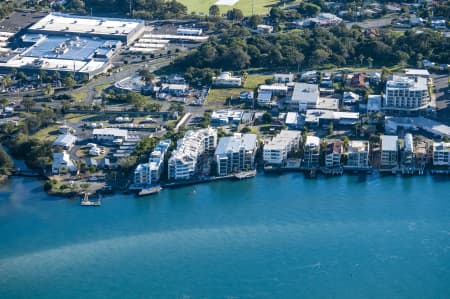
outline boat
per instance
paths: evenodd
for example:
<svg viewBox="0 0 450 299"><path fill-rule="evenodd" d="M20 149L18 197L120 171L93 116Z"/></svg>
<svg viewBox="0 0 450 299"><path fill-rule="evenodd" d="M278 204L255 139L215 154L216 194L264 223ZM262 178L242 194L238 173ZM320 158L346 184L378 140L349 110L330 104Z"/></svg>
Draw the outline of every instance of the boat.
<svg viewBox="0 0 450 299"><path fill-rule="evenodd" d="M81 206L101 206L101 201L100 197L97 201L93 201L89 200L89 196L88 193L84 193L84 196L80 203Z"/></svg>
<svg viewBox="0 0 450 299"><path fill-rule="evenodd" d="M143 190L139 191L138 196L142 196L151 195L158 193L162 190L162 187L158 185L159 186L154 186L149 188L141 189Z"/></svg>
<svg viewBox="0 0 450 299"><path fill-rule="evenodd" d="M234 177L239 180L250 178L252 178L256 176L256 170L252 170L248 171L241 172L234 174Z"/></svg>

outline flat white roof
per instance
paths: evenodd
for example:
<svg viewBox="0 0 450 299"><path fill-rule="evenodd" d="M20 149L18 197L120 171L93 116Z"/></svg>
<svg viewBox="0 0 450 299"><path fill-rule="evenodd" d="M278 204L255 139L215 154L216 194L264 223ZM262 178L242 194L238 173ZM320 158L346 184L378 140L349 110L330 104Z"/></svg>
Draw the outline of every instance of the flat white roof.
<svg viewBox="0 0 450 299"><path fill-rule="evenodd" d="M315 103L319 100L319 89L317 84L299 83L295 83L294 88L294 90L292 96L292 101L294 101L304 103L306 102Z"/></svg>
<svg viewBox="0 0 450 299"><path fill-rule="evenodd" d="M128 135L128 131L126 130L115 128L101 128L99 129L94 129L92 134L95 135L109 135L119 137L125 137Z"/></svg>
<svg viewBox="0 0 450 299"><path fill-rule="evenodd" d="M1 62L0 66L15 68L21 68L25 67L42 69L49 70L69 71L86 72L90 73L100 69L107 63L107 61L101 60L92 60L88 61L74 60L69 60L53 58L46 58L24 57L19 55L12 58L6 62ZM37 60L41 60L42 64L38 66L34 66Z"/></svg>
<svg viewBox="0 0 450 299"><path fill-rule="evenodd" d="M397 148L398 137L397 136L385 135L381 135L381 141L382 151L395 151L399 150Z"/></svg>
<svg viewBox="0 0 450 299"><path fill-rule="evenodd" d="M316 136L307 136L306 140L305 145L311 146L312 145L316 146L320 146L320 138Z"/></svg>
<svg viewBox="0 0 450 299"><path fill-rule="evenodd" d="M232 136L220 138L219 143L215 152L215 155L225 155L229 152L239 152L243 147L246 151L250 151L256 148L257 136L256 134L243 134L237 133Z"/></svg>
<svg viewBox="0 0 450 299"><path fill-rule="evenodd" d="M84 16L80 16L57 13L50 13L29 28L31 30L54 31L61 31L65 33L83 33L102 34L124 36L126 36L137 27L145 22L141 20L107 18Z"/></svg>
<svg viewBox="0 0 450 299"><path fill-rule="evenodd" d="M408 76L426 76L426 77L430 76L430 74L428 70L424 69L405 69L405 75Z"/></svg>

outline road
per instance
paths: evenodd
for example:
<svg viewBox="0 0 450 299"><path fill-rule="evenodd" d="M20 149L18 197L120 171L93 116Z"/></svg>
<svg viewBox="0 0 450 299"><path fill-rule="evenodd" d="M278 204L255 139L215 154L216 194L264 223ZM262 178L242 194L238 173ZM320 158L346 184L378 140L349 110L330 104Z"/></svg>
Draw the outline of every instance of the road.
<svg viewBox="0 0 450 299"><path fill-rule="evenodd" d="M120 72L118 69L114 69L111 76L104 75L97 79L92 80L87 83L81 87L65 93L71 94L82 93L87 92L86 101L85 99L84 104L91 105L95 97L100 95L96 92L96 87L105 85L110 84L110 85L127 77L134 75L138 70L147 65L150 71L153 72L161 68L170 64L171 58L167 57L162 58L158 58L150 61L146 61L136 64L125 65L120 67Z"/></svg>

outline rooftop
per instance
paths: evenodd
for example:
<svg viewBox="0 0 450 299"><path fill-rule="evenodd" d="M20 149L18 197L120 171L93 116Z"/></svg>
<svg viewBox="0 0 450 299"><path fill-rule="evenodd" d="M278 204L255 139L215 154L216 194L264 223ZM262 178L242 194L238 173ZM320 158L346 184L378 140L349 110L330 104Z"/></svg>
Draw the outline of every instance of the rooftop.
<svg viewBox="0 0 450 299"><path fill-rule="evenodd" d="M369 143L368 141L358 140L354 140L349 142L348 151L349 153L364 152L368 152L369 148Z"/></svg>
<svg viewBox="0 0 450 299"><path fill-rule="evenodd" d="M397 148L398 137L397 136L383 135L381 137L381 141L382 151L395 151L399 150Z"/></svg>
<svg viewBox="0 0 450 299"><path fill-rule="evenodd" d="M314 103L314 104L318 102L319 96L319 89L317 84L299 83L295 83L293 92L292 97L292 101L302 102L303 103L307 102Z"/></svg>
<svg viewBox="0 0 450 299"><path fill-rule="evenodd" d="M123 19L109 18L85 16L79 16L57 13L50 13L30 27L29 30L50 31L60 31L63 33L86 33L110 35L124 36L128 35L131 31L135 30L139 25L144 23L144 20Z"/></svg>
<svg viewBox="0 0 450 299"><path fill-rule="evenodd" d="M219 143L215 152L215 155L221 155L226 154L229 152L239 152L242 148L246 151L251 151L256 148L257 134L244 134L236 133L232 136L220 138Z"/></svg>

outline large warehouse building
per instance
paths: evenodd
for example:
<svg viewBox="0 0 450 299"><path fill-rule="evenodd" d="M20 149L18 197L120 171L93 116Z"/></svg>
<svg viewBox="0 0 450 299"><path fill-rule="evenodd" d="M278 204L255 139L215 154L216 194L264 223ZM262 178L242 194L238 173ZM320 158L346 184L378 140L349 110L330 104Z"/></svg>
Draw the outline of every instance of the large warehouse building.
<svg viewBox="0 0 450 299"><path fill-rule="evenodd" d="M126 45L128 45L142 35L145 29L145 23L143 20L127 19L121 19L105 18L86 16L78 16L56 13L50 13L33 25L27 30L31 33L37 33L51 35L62 35L70 34L80 36L97 37L107 39L119 40Z"/></svg>
<svg viewBox="0 0 450 299"><path fill-rule="evenodd" d="M21 44L14 51L0 55L0 70L8 72L12 69L19 69L29 74L38 73L41 69L50 72L72 73L78 79L84 78L89 79L98 74L105 72L110 66L111 57L123 44L128 45L144 33L145 23L141 20L133 20L117 19L50 13L28 28L26 34L20 37Z"/></svg>

